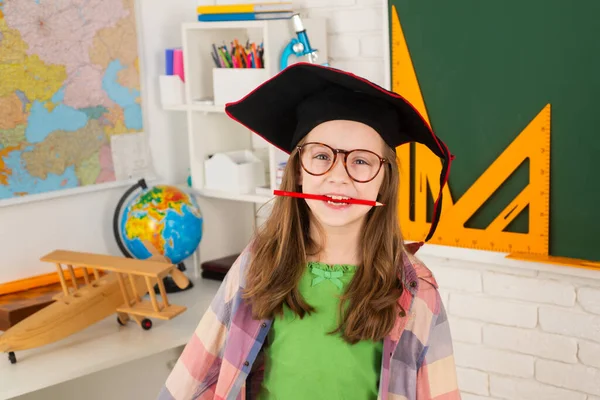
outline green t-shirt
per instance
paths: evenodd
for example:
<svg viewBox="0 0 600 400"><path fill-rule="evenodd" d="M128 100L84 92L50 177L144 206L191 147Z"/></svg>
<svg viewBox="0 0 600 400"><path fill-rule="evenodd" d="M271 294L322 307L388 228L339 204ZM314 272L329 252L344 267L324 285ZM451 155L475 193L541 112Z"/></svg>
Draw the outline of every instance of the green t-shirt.
<svg viewBox="0 0 600 400"><path fill-rule="evenodd" d="M284 305L284 318L276 317L269 334L269 344L265 349L265 373L259 400L274 400L359 399L363 400L376 399L378 394L378 384L381 362L382 342L362 341L353 345L344 341L339 334L332 335L328 334L338 326L339 296L343 293L354 275L356 267L351 265L337 265L329 266L323 263L309 262L306 270L299 284L299 291L307 302L315 308L315 312L301 319Z"/></svg>

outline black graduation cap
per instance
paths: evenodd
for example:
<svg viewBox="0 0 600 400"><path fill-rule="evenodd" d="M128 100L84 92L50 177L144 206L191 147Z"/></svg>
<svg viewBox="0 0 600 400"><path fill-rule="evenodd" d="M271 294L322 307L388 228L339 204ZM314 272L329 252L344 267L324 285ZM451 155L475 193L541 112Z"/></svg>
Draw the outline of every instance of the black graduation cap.
<svg viewBox="0 0 600 400"><path fill-rule="evenodd" d="M429 240L436 229L441 211L442 189L447 182L451 163L454 157L442 140L438 138L417 110L403 97L361 77L339 69L303 62L291 65L260 85L240 100L226 104L225 110L228 116L257 134L276 147L289 154L303 137L319 124L331 120L351 120L367 124L377 131L388 145L393 148L412 141L424 144L435 154L442 159L443 166L440 178L440 191L434 207L431 229L425 241Z"/></svg>

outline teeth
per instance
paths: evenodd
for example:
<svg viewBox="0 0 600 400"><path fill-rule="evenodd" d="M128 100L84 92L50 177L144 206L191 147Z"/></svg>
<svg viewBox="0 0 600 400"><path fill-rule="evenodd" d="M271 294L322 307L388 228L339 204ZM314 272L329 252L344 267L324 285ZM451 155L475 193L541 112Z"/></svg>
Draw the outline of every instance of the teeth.
<svg viewBox="0 0 600 400"><path fill-rule="evenodd" d="M340 206L350 204L348 203L339 201L340 200L346 200L350 198L342 196L334 195L329 195L327 196L333 200L337 200L337 201L333 201L329 200L326 202L329 204Z"/></svg>

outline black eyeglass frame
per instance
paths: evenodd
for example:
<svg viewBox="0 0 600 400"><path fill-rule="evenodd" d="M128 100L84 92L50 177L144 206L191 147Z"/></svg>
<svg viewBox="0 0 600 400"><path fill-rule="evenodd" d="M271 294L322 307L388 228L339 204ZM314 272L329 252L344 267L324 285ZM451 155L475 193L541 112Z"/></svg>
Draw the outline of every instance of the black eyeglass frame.
<svg viewBox="0 0 600 400"><path fill-rule="evenodd" d="M324 175L330 171L335 166L339 152L345 156L342 160L343 165L349 177L356 182L361 183L366 183L372 181L379 173L383 164L388 163L388 160L380 156L376 153L372 151L364 149L358 149L348 150L336 149L324 143L318 142L308 142L301 145L296 146L302 168L309 174L315 176L320 176ZM377 170L374 174L373 177L367 180L358 180L353 177L348 170L347 165L347 159L348 155L356 151L367 152L372 154L376 156L380 162ZM334 156L333 161L330 166L325 172L318 174L311 172L303 165L302 158L302 149L306 146L311 144L320 145L324 146L328 148L333 152Z"/></svg>

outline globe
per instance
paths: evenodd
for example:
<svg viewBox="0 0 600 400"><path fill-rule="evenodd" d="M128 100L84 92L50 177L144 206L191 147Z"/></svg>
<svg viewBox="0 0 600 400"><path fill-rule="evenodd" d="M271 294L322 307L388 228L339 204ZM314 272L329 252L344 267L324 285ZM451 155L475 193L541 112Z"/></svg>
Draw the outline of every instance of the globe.
<svg viewBox="0 0 600 400"><path fill-rule="evenodd" d="M173 186L161 185L150 187L143 185L140 193L133 197L125 205L120 220L119 233L123 243L132 256L138 259L146 259L151 255L144 245L142 241L147 240L164 256L168 258L172 264L178 264L195 252L202 238L203 228L203 218L199 206L193 197L181 190Z"/></svg>

